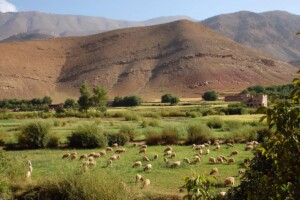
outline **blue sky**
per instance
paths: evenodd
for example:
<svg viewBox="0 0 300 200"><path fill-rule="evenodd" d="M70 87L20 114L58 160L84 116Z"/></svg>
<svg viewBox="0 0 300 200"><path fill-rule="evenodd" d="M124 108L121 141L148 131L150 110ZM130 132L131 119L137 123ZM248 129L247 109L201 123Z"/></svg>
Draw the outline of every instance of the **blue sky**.
<svg viewBox="0 0 300 200"><path fill-rule="evenodd" d="M243 10L258 12L277 10L283 10L300 15L300 0L0 0L0 12L1 10L1 4L9 3L14 5L17 11L36 11L59 14L68 14L94 16L99 16L116 19L131 20L138 21L163 16L185 15L193 18L199 20L214 16L219 14L235 12Z"/></svg>

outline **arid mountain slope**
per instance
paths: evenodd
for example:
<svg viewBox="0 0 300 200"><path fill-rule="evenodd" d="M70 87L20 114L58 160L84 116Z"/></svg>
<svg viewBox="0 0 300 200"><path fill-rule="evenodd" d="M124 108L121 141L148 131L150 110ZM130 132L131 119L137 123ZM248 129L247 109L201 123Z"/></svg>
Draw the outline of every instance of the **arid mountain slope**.
<svg viewBox="0 0 300 200"><path fill-rule="evenodd" d="M260 13L256 13L243 11L235 13L216 16L203 21L201 23L218 32L238 42L246 45L272 56L275 58L287 61L299 60L300 56L300 38L294 34L300 30L300 16L281 11L276 11Z"/></svg>
<svg viewBox="0 0 300 200"><path fill-rule="evenodd" d="M83 82L87 81L92 85L104 85L109 92L110 97L137 94L146 99L152 99L159 98L161 94L169 92L186 97L198 97L203 92L210 89L215 89L221 91L235 91L254 84L277 84L290 82L294 76L296 69L286 63L272 59L222 36L203 26L189 21L184 20L166 24L147 27L123 29L90 36L54 39L43 41L33 41L29 42L0 44L0 51L6 53L0 55L0 62L1 76L0 83L1 97L26 97L41 96L47 94L52 96L57 100L70 96L78 96L78 89Z"/></svg>
<svg viewBox="0 0 300 200"><path fill-rule="evenodd" d="M188 19L188 17L182 16L162 17L153 19L146 21L136 22L132 21L118 20L109 19L101 17L80 16L72 15L65 15L49 14L38 12L18 12L14 13L0 13L0 41L14 35L22 33L37 33L49 35L57 37L64 36L80 36L93 34L107 31L112 30L124 28L142 26L146 26L170 22L182 19Z"/></svg>

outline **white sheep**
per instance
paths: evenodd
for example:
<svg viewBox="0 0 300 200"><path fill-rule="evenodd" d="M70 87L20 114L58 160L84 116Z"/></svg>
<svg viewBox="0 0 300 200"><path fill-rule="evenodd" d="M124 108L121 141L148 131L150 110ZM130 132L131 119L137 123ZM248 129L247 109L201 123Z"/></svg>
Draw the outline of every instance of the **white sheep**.
<svg viewBox="0 0 300 200"><path fill-rule="evenodd" d="M79 159L82 160L83 159L87 159L88 158L87 154L82 154L84 155L81 155Z"/></svg>
<svg viewBox="0 0 300 200"><path fill-rule="evenodd" d="M222 161L226 161L226 163L228 159L221 155L222 156L218 156L220 157L224 160Z"/></svg>
<svg viewBox="0 0 300 200"><path fill-rule="evenodd" d="M207 149L206 152L207 156L210 152L210 149Z"/></svg>
<svg viewBox="0 0 300 200"><path fill-rule="evenodd" d="M210 173L210 175L214 175L218 173L218 168L213 168Z"/></svg>
<svg viewBox="0 0 300 200"><path fill-rule="evenodd" d="M233 144L231 143L227 143L227 147L230 148L228 147L233 147Z"/></svg>
<svg viewBox="0 0 300 200"><path fill-rule="evenodd" d="M152 169L152 165L150 164L148 164L144 167L144 171L148 171Z"/></svg>
<svg viewBox="0 0 300 200"><path fill-rule="evenodd" d="M201 161L200 157L199 156L195 156L194 161L193 159L193 163L200 163Z"/></svg>
<svg viewBox="0 0 300 200"><path fill-rule="evenodd" d="M147 145L143 145L142 144L141 149L147 149Z"/></svg>
<svg viewBox="0 0 300 200"><path fill-rule="evenodd" d="M71 160L73 160L77 159L77 154L72 154L71 156Z"/></svg>
<svg viewBox="0 0 300 200"><path fill-rule="evenodd" d="M150 180L149 179L145 179L143 185L142 189L148 187L150 184Z"/></svg>
<svg viewBox="0 0 300 200"><path fill-rule="evenodd" d="M206 147L209 147L211 145L207 143L202 144Z"/></svg>
<svg viewBox="0 0 300 200"><path fill-rule="evenodd" d="M96 160L93 160L89 162L89 166L96 166L97 162L96 164Z"/></svg>
<svg viewBox="0 0 300 200"><path fill-rule="evenodd" d="M107 167L110 166L112 166L112 160L109 159L107 162Z"/></svg>
<svg viewBox="0 0 300 200"><path fill-rule="evenodd" d="M171 158L175 158L176 157L176 153L172 153L170 157Z"/></svg>
<svg viewBox="0 0 300 200"><path fill-rule="evenodd" d="M145 148L143 148L139 150L139 154L144 153L146 153L147 149Z"/></svg>
<svg viewBox="0 0 300 200"><path fill-rule="evenodd" d="M219 156L219 157L216 158L216 162L222 164L223 164L223 158Z"/></svg>
<svg viewBox="0 0 300 200"><path fill-rule="evenodd" d="M246 171L246 169L242 168L243 169L239 169L238 174L240 175L244 175Z"/></svg>
<svg viewBox="0 0 300 200"><path fill-rule="evenodd" d="M62 159L70 157L70 153L65 153L62 157Z"/></svg>
<svg viewBox="0 0 300 200"><path fill-rule="evenodd" d="M116 143L112 144L112 147L118 147L118 145L119 144Z"/></svg>
<svg viewBox="0 0 300 200"><path fill-rule="evenodd" d="M234 158L230 158L227 160L228 164L236 163L235 162Z"/></svg>
<svg viewBox="0 0 300 200"><path fill-rule="evenodd" d="M216 150L222 149L220 148L222 147L218 144L217 146L216 144Z"/></svg>
<svg viewBox="0 0 300 200"><path fill-rule="evenodd" d="M106 150L106 152L110 151L111 152L114 150L110 147L107 147Z"/></svg>
<svg viewBox="0 0 300 200"><path fill-rule="evenodd" d="M144 156L143 159L143 161L149 162L150 160L148 157Z"/></svg>
<svg viewBox="0 0 300 200"><path fill-rule="evenodd" d="M29 170L31 174L33 170L33 169L32 165L29 165L28 168L28 172Z"/></svg>
<svg viewBox="0 0 300 200"><path fill-rule="evenodd" d="M95 153L93 157L96 158L100 158L101 157L100 153Z"/></svg>
<svg viewBox="0 0 300 200"><path fill-rule="evenodd" d="M234 179L235 181L234 177L227 177L224 181L225 186L231 185L232 187L234 184Z"/></svg>
<svg viewBox="0 0 300 200"><path fill-rule="evenodd" d="M164 156L169 155L173 154L172 153L172 151L166 151L164 154Z"/></svg>
<svg viewBox="0 0 300 200"><path fill-rule="evenodd" d="M120 159L120 156L118 155L114 155L110 157L110 160L115 160Z"/></svg>
<svg viewBox="0 0 300 200"><path fill-rule="evenodd" d="M136 174L135 179L137 184L138 181L142 181L143 179L141 175L140 174Z"/></svg>
<svg viewBox="0 0 300 200"><path fill-rule="evenodd" d="M30 160L28 160L28 166L32 166L32 164Z"/></svg>
<svg viewBox="0 0 300 200"><path fill-rule="evenodd" d="M220 192L220 197L223 198L226 196L226 192Z"/></svg>
<svg viewBox="0 0 300 200"><path fill-rule="evenodd" d="M25 175L25 180L29 180L31 177L32 173L29 171L27 171Z"/></svg>
<svg viewBox="0 0 300 200"><path fill-rule="evenodd" d="M183 162L190 164L190 159L188 158L183 158Z"/></svg>
<svg viewBox="0 0 300 200"><path fill-rule="evenodd" d="M199 151L200 156L201 155L203 154L203 150L201 148Z"/></svg>
<svg viewBox="0 0 300 200"><path fill-rule="evenodd" d="M93 156L97 153L93 152L89 154L88 157L95 157Z"/></svg>
<svg viewBox="0 0 300 200"><path fill-rule="evenodd" d="M136 161L133 165L132 167L135 168L133 167L138 167L142 166L142 162L140 161Z"/></svg>
<svg viewBox="0 0 300 200"><path fill-rule="evenodd" d="M165 163L168 162L168 159L164 157L163 159Z"/></svg>
<svg viewBox="0 0 300 200"><path fill-rule="evenodd" d="M164 151L164 152L171 151L172 151L172 147L166 147Z"/></svg>
<svg viewBox="0 0 300 200"><path fill-rule="evenodd" d="M125 153L126 151L126 149L118 149L114 152L120 154L122 153Z"/></svg>
<svg viewBox="0 0 300 200"><path fill-rule="evenodd" d="M154 160L158 159L158 154L154 154L153 160L154 158Z"/></svg>
<svg viewBox="0 0 300 200"><path fill-rule="evenodd" d="M175 161L177 162L173 162L170 166L171 168L175 168L180 166L181 164L181 162L179 161Z"/></svg>
<svg viewBox="0 0 300 200"><path fill-rule="evenodd" d="M239 151L235 150L233 151L232 151L230 156L233 156L238 154L238 152Z"/></svg>
<svg viewBox="0 0 300 200"><path fill-rule="evenodd" d="M210 157L209 159L209 163L216 164L216 159L214 157Z"/></svg>
<svg viewBox="0 0 300 200"><path fill-rule="evenodd" d="M99 152L101 156L102 156L106 155L106 151L104 150L103 150Z"/></svg>
<svg viewBox="0 0 300 200"><path fill-rule="evenodd" d="M245 147L245 151L252 151L253 149L253 145L248 145Z"/></svg>

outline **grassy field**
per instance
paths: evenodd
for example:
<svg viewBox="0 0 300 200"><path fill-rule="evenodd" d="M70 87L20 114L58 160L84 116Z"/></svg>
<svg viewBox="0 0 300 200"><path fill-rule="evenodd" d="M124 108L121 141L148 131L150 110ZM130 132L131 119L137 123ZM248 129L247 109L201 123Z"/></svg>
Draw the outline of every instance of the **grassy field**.
<svg viewBox="0 0 300 200"><path fill-rule="evenodd" d="M250 158L254 155L248 151L244 151L245 145L243 144L237 144L232 148L227 148L226 145L221 145L221 150L215 150L214 146L209 147L211 151L209 155L203 155L199 164L191 164L183 163L182 159L186 157L192 160L197 153L191 146L172 146L173 150L176 154L176 158L168 159L174 161L181 161L181 166L177 168L168 168L163 161L163 154L164 146L158 146L148 147L147 153L142 155L138 153L138 147L134 147L130 145L126 146L126 153L121 154L120 160L114 161L111 167L107 167L106 165L108 158L114 153L108 153L107 155L97 159L97 165L94 167L90 167L88 173L95 173L99 170L108 174L116 174L121 177L125 182L125 183L138 189L141 185L135 185L135 174L140 174L145 178L149 178L151 181L151 185L146 191L153 193L171 194L176 194L180 195L179 189L184 183L184 178L187 176L191 176L194 174L200 174L208 176L212 168L216 166L219 170L219 173L215 176L218 183L223 183L224 179L229 176L234 176L236 179L236 184L239 184L238 169L246 167L243 164L244 158ZM62 155L67 152L77 152L79 156L82 154L88 154L92 152L99 152L101 149L83 150L74 150L42 150L20 151L12 151L8 153L26 164L26 160L31 160L33 167L32 183L38 182L42 179L49 178L56 176L64 172L71 171L75 169L82 169L81 165L82 161L66 159L62 159ZM221 155L228 157L233 150L238 150L239 154L233 158L237 161L232 165L225 164L209 164L208 161L209 157L216 157ZM153 167L153 170L144 172L142 167L140 168L132 168L133 163L136 161L142 161L143 156L148 156ZM158 154L159 158L155 160L152 159L154 154ZM218 190L224 191L228 188L220 188ZM24 166L24 175L27 168ZM147 162L143 162L144 166Z"/></svg>

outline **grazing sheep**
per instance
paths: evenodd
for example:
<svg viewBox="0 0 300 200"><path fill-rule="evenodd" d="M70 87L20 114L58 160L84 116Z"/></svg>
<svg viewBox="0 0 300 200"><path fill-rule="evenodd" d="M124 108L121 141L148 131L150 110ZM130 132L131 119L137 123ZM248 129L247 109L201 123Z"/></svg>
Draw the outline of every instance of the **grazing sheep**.
<svg viewBox="0 0 300 200"><path fill-rule="evenodd" d="M217 142L216 140L214 143L215 146L218 146L219 144L218 140Z"/></svg>
<svg viewBox="0 0 300 200"><path fill-rule="evenodd" d="M168 160L167 158L163 158L163 159L165 163L169 161Z"/></svg>
<svg viewBox="0 0 300 200"><path fill-rule="evenodd" d="M234 158L230 158L227 160L228 164L236 163L235 162Z"/></svg>
<svg viewBox="0 0 300 200"><path fill-rule="evenodd" d="M222 147L219 145L220 144L216 145L216 150L218 150Z"/></svg>
<svg viewBox="0 0 300 200"><path fill-rule="evenodd" d="M227 143L227 147L230 148L228 147L233 147L233 144L231 143Z"/></svg>
<svg viewBox="0 0 300 200"><path fill-rule="evenodd" d="M100 158L101 157L100 153L95 153L93 157L96 158Z"/></svg>
<svg viewBox="0 0 300 200"><path fill-rule="evenodd" d="M232 152L230 156L233 156L238 154L238 152L239 151L236 150L232 151Z"/></svg>
<svg viewBox="0 0 300 200"><path fill-rule="evenodd" d="M175 158L176 157L176 153L172 153L170 157L171 158Z"/></svg>
<svg viewBox="0 0 300 200"><path fill-rule="evenodd" d="M208 155L210 153L210 149L207 149L206 151L206 155Z"/></svg>
<svg viewBox="0 0 300 200"><path fill-rule="evenodd" d="M154 160L158 159L158 155L156 154L155 153L153 158Z"/></svg>
<svg viewBox="0 0 300 200"><path fill-rule="evenodd" d="M118 147L118 145L119 144L116 143L112 144L112 147Z"/></svg>
<svg viewBox="0 0 300 200"><path fill-rule="evenodd" d="M147 149L147 145L143 145L142 144L141 149Z"/></svg>
<svg viewBox="0 0 300 200"><path fill-rule="evenodd" d="M203 150L201 148L199 151L200 156L201 155L203 154Z"/></svg>
<svg viewBox="0 0 300 200"><path fill-rule="evenodd" d="M164 156L171 155L173 153L170 151L166 151L164 154Z"/></svg>
<svg viewBox="0 0 300 200"><path fill-rule="evenodd" d="M226 196L226 192L220 192L220 197L223 198Z"/></svg>
<svg viewBox="0 0 300 200"><path fill-rule="evenodd" d="M253 143L253 145L257 145L260 144L256 141L252 141Z"/></svg>
<svg viewBox="0 0 300 200"><path fill-rule="evenodd" d="M145 179L143 185L142 189L148 187L150 184L150 180L149 179Z"/></svg>
<svg viewBox="0 0 300 200"><path fill-rule="evenodd" d="M143 161L149 162L150 161L148 157L144 156L143 159Z"/></svg>
<svg viewBox="0 0 300 200"><path fill-rule="evenodd" d="M88 157L88 161L90 162L94 160L94 157Z"/></svg>
<svg viewBox="0 0 300 200"><path fill-rule="evenodd" d="M69 153L65 153L62 157L62 159L70 157L71 154Z"/></svg>
<svg viewBox="0 0 300 200"><path fill-rule="evenodd" d="M220 157L224 160L222 161L226 161L226 163L228 159L223 156L218 156Z"/></svg>
<svg viewBox="0 0 300 200"><path fill-rule="evenodd" d="M29 180L31 177L32 173L29 171L27 171L25 175L25 180Z"/></svg>
<svg viewBox="0 0 300 200"><path fill-rule="evenodd" d="M250 159L249 158L245 158L244 161L244 165L250 164Z"/></svg>
<svg viewBox="0 0 300 200"><path fill-rule="evenodd" d="M152 169L152 165L150 164L148 164L144 167L144 171L148 171Z"/></svg>
<svg viewBox="0 0 300 200"><path fill-rule="evenodd" d="M164 152L171 151L172 151L172 147L166 147L164 151Z"/></svg>
<svg viewBox="0 0 300 200"><path fill-rule="evenodd" d="M138 181L142 181L143 179L141 175L140 174L136 174L135 179L137 184Z"/></svg>
<svg viewBox="0 0 300 200"><path fill-rule="evenodd" d="M110 166L112 166L112 160L108 160L107 163L107 167Z"/></svg>
<svg viewBox="0 0 300 200"><path fill-rule="evenodd" d="M137 143L133 143L132 145L133 147L137 147L138 146Z"/></svg>
<svg viewBox="0 0 300 200"><path fill-rule="evenodd" d="M211 146L207 143L202 144L206 147L207 147Z"/></svg>
<svg viewBox="0 0 300 200"><path fill-rule="evenodd" d="M207 143L210 145L211 143L210 139Z"/></svg>
<svg viewBox="0 0 300 200"><path fill-rule="evenodd" d="M144 153L146 153L147 149L146 148L142 148L141 150L140 148L139 154Z"/></svg>
<svg viewBox="0 0 300 200"><path fill-rule="evenodd" d="M172 168L175 168L180 166L181 164L181 162L179 161L177 161L173 163L169 166Z"/></svg>
<svg viewBox="0 0 300 200"><path fill-rule="evenodd" d="M183 162L190 164L190 159L188 158L183 158Z"/></svg>
<svg viewBox="0 0 300 200"><path fill-rule="evenodd" d="M119 154L127 152L126 151L126 149L118 149L114 151L116 152L115 153Z"/></svg>
<svg viewBox="0 0 300 200"><path fill-rule="evenodd" d="M115 160L120 159L120 156L118 155L114 155L110 157L110 160Z"/></svg>
<svg viewBox="0 0 300 200"><path fill-rule="evenodd" d="M210 175L214 175L218 173L218 168L213 168L210 173Z"/></svg>
<svg viewBox="0 0 300 200"><path fill-rule="evenodd" d="M89 154L88 157L95 157L93 156L97 153L93 152Z"/></svg>
<svg viewBox="0 0 300 200"><path fill-rule="evenodd" d="M89 161L84 161L83 163L82 161L82 166L85 167L85 166L89 166Z"/></svg>
<svg viewBox="0 0 300 200"><path fill-rule="evenodd" d="M99 152L101 156L102 156L106 155L106 151L104 150Z"/></svg>
<svg viewBox="0 0 300 200"><path fill-rule="evenodd" d="M247 142L246 145L254 145L253 141L249 142Z"/></svg>
<svg viewBox="0 0 300 200"><path fill-rule="evenodd" d="M234 177L227 177L224 182L225 186L231 185L232 187L234 184L234 179L235 181Z"/></svg>
<svg viewBox="0 0 300 200"><path fill-rule="evenodd" d="M140 161L138 161L134 163L132 167L133 167L133 168L142 166L142 162Z"/></svg>
<svg viewBox="0 0 300 200"><path fill-rule="evenodd" d="M28 160L28 166L32 166L32 164L30 160Z"/></svg>
<svg viewBox="0 0 300 200"><path fill-rule="evenodd" d="M77 154L73 154L72 156L71 154L71 160L73 160L77 159Z"/></svg>
<svg viewBox="0 0 300 200"><path fill-rule="evenodd" d="M80 156L79 160L86 159L87 159L88 155L87 157L87 154L84 154Z"/></svg>
<svg viewBox="0 0 300 200"><path fill-rule="evenodd" d="M71 155L76 155L77 157L77 152L73 152L69 155L73 156Z"/></svg>
<svg viewBox="0 0 300 200"><path fill-rule="evenodd" d="M96 166L96 160L93 160L89 162L89 166Z"/></svg>
<svg viewBox="0 0 300 200"><path fill-rule="evenodd" d="M209 159L209 163L214 164L216 164L216 159L214 157L210 157Z"/></svg>
<svg viewBox="0 0 300 200"><path fill-rule="evenodd" d="M216 158L216 162L222 164L223 164L223 158L219 156L219 157Z"/></svg>
<svg viewBox="0 0 300 200"><path fill-rule="evenodd" d="M246 171L246 169L242 168L243 169L239 169L238 174L240 175L244 175Z"/></svg>
<svg viewBox="0 0 300 200"><path fill-rule="evenodd" d="M199 156L195 156L194 161L193 159L193 163L200 163L201 161L200 157Z"/></svg>
<svg viewBox="0 0 300 200"><path fill-rule="evenodd" d="M106 152L110 151L111 152L114 150L110 147L107 147L106 150Z"/></svg>
<svg viewBox="0 0 300 200"><path fill-rule="evenodd" d="M253 150L253 146L252 145L248 145L245 147L245 151L252 151Z"/></svg>

